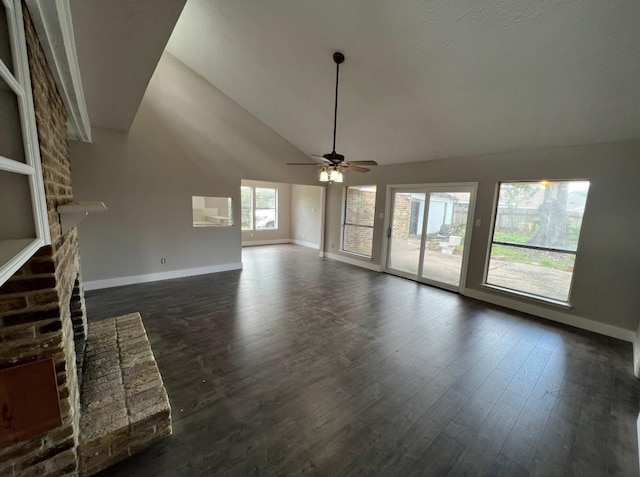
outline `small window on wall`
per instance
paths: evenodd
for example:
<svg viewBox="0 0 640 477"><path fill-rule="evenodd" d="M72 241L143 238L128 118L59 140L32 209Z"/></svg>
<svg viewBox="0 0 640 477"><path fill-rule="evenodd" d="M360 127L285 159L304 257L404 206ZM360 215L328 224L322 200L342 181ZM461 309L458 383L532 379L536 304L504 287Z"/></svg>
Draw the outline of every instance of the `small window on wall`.
<svg viewBox="0 0 640 477"><path fill-rule="evenodd" d="M372 257L373 235L373 231L375 215L376 186L350 186L346 188L343 229L342 251L356 254L368 257Z"/></svg>
<svg viewBox="0 0 640 477"><path fill-rule="evenodd" d="M193 227L233 226L232 199L229 197L215 197L193 196L192 201Z"/></svg>
<svg viewBox="0 0 640 477"><path fill-rule="evenodd" d="M277 230L277 189L273 188L266 188L241 186L242 230Z"/></svg>
<svg viewBox="0 0 640 477"><path fill-rule="evenodd" d="M502 182L499 187L497 205L494 216L494 227L485 283L504 290L537 298L568 304L582 223L589 187L589 181L566 181L516 182Z"/></svg>

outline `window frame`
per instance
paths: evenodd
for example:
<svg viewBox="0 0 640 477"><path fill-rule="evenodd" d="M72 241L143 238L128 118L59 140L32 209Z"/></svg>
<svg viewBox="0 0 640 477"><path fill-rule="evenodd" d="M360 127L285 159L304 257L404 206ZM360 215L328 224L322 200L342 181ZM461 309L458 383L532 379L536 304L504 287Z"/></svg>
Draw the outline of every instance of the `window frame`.
<svg viewBox="0 0 640 477"><path fill-rule="evenodd" d="M546 179L532 180L503 180L496 183L495 194L486 254L482 285L484 287L504 293L508 295L522 297L534 301L546 303L569 309L572 307L571 302L572 291L575 274L575 267L578 261L578 258L582 233L582 227L581 225L575 249L573 250L514 243L494 240L500 203L500 192L502 184L536 184L569 182L588 182L591 187L591 181L585 178L577 179L554 179L550 180ZM491 259L493 245L499 245L520 248L527 250L534 250L565 254L574 256L574 264L569 285L566 301L508 287L494 284L488 282L489 270ZM585 211L588 198L588 192L584 206Z"/></svg>
<svg viewBox="0 0 640 477"><path fill-rule="evenodd" d="M249 186L241 186L240 206L241 218L241 231L253 231L254 222L253 209L253 198L254 196L253 191L253 187ZM243 218L243 211L248 208L249 212L250 225L249 229L244 227ZM246 207L242 198L242 189L248 189L249 193L249 205L250 206Z"/></svg>
<svg viewBox="0 0 640 477"><path fill-rule="evenodd" d="M21 0L3 0L0 4L0 8L4 8L7 21L7 29L13 69L9 68L0 58L0 79L16 97L19 114L21 138L24 151L24 162L0 155L0 171L28 177L28 179L35 236L21 239L4 239L0 236L0 285L10 278L40 247L51 243L45 192L42 171L39 145L28 60Z"/></svg>
<svg viewBox="0 0 640 477"><path fill-rule="evenodd" d="M241 222L241 230L246 232L265 231L274 231L278 230L279 224L278 218L279 204L279 192L277 187L251 186L241 185L241 202L240 206L241 210L241 214L244 209L247 209L242 200L242 189L249 189L250 195L249 215L251 219L251 228L245 228ZM273 208L256 207L257 189L274 191L275 199L275 203ZM260 228L256 227L256 215L258 211L274 211L274 228Z"/></svg>
<svg viewBox="0 0 640 477"><path fill-rule="evenodd" d="M341 227L341 239L340 250L341 252L363 258L372 259L373 257L373 244L377 196L377 185L372 184L370 185L359 185L345 186L343 189L342 214ZM349 189L362 189L364 188L373 188L375 193L374 204L373 219L371 225L364 225L347 222L348 212L348 205ZM345 244L346 242L345 237L347 226L352 227L358 227L371 229L372 237L371 250L369 254L364 254L354 251L345 249Z"/></svg>

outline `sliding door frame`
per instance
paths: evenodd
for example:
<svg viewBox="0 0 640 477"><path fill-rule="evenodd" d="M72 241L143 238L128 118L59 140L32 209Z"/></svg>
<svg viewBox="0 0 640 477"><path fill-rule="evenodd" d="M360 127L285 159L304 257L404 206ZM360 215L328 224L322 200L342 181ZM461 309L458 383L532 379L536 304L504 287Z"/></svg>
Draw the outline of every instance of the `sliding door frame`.
<svg viewBox="0 0 640 477"><path fill-rule="evenodd" d="M412 184L389 184L386 189L385 206L385 215L383 239L381 262L381 271L403 277L413 279L409 274L395 273L388 272L388 262L390 238L389 233L391 225L391 214L393 210L392 196L394 192L404 192L425 193L425 206L422 231L422 241L416 281L425 284L438 287L466 295L466 283L471 242L473 229L475 225L475 207L478 182L457 182L455 183L434 183ZM448 188L452 189L461 188L471 188L466 231L464 241L464 251L462 259L460 278L460 283L458 287L453 286L427 279L422 278L424 255L424 242L429 210L429 198L432 191L442 190Z"/></svg>

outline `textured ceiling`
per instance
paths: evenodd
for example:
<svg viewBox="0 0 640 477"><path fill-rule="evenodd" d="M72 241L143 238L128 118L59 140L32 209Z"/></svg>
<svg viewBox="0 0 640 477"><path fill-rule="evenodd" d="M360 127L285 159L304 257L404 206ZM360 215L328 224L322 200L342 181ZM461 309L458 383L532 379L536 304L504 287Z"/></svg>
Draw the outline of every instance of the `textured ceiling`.
<svg viewBox="0 0 640 477"><path fill-rule="evenodd" d="M331 149L335 65L331 53L339 49L347 56L341 71L337 150L352 160L373 159L385 164L623 140L640 137L640 4L637 0L588 1L512 0L447 1L281 0L188 0L167 47L168 51L304 152L322 154Z"/></svg>

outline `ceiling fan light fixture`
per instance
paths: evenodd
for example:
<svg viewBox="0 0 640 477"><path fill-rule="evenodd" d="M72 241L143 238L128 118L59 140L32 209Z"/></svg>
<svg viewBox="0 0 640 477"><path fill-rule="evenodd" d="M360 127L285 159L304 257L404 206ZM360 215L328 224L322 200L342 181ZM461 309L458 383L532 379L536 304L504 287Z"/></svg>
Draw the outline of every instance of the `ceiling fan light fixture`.
<svg viewBox="0 0 640 477"><path fill-rule="evenodd" d="M341 171L337 169L335 169L330 172L330 180L331 182L342 183L343 181L343 175Z"/></svg>
<svg viewBox="0 0 640 477"><path fill-rule="evenodd" d="M345 162L345 156L336 152L336 140L337 122L338 102L339 72L340 66L345 60L344 55L340 52L333 53L333 59L336 65L335 99L334 104L333 141L332 151L321 156L313 154L310 155L321 159L315 163L286 163L289 165L303 166L303 165L320 167L319 182L343 182L343 173L345 170L357 172L369 172L368 168L361 166L374 166L378 164L374 161L370 160L355 161Z"/></svg>

